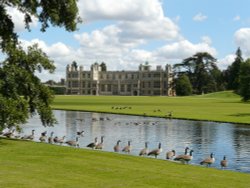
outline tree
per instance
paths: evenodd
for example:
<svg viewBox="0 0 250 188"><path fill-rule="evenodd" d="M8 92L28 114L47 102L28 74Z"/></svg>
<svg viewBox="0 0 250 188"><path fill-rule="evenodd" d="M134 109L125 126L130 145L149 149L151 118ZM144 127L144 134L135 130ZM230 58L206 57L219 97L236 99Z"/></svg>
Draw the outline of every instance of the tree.
<svg viewBox="0 0 250 188"><path fill-rule="evenodd" d="M242 53L240 48L238 48L235 55L236 55L236 57L234 61L231 66L228 67L227 72L227 78L228 86L227 88L231 90L233 90L237 92L239 88L240 67L241 65L244 61L244 59L242 57Z"/></svg>
<svg viewBox="0 0 250 188"><path fill-rule="evenodd" d="M247 101L250 100L250 59L247 59L246 62L241 63L240 70L239 80L240 85L239 89L240 87L240 94L242 98L243 101Z"/></svg>
<svg viewBox="0 0 250 188"><path fill-rule="evenodd" d="M30 30L29 25L32 21L32 16L36 16L41 24L41 31L44 32L48 28L50 23L54 26L65 27L67 31L72 31L76 30L76 25L79 21L78 16L78 10L76 4L76 0L48 0L2 0L0 3L0 50L2 51L6 58L3 62L0 62L0 129L7 127L20 125L21 123L25 123L27 119L35 113L38 113L43 124L48 126L53 125L56 121L51 109L50 105L53 99L53 95L49 88L42 84L39 78L35 74L36 71L40 72L46 70L52 73L55 69L53 61L49 59L47 55L36 45L31 46L25 51L18 42L18 36L14 30L14 25L13 21L7 12L7 7L14 7L24 13L25 17L24 23L26 24L26 28Z"/></svg>
<svg viewBox="0 0 250 188"><path fill-rule="evenodd" d="M181 72L185 72L189 78L191 82L193 87L194 93L200 94L204 92L206 93L211 91L210 90L208 86L214 83L216 83L212 73L211 74L212 70L218 69L215 63L217 61L216 60L213 56L206 52L199 52L192 56L183 60L182 63L178 64L175 65L174 68L179 68ZM214 92L215 90L216 86L213 90ZM181 69L181 68L185 70L181 70Z"/></svg>
<svg viewBox="0 0 250 188"><path fill-rule="evenodd" d="M175 86L176 94L179 96L187 96L192 94L192 86L190 81L187 75L183 74L181 75L177 78Z"/></svg>

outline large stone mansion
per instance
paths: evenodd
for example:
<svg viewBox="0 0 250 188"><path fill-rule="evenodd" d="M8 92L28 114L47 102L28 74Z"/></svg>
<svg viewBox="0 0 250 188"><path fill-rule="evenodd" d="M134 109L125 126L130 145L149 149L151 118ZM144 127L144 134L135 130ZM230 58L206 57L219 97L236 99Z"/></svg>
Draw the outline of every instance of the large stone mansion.
<svg viewBox="0 0 250 188"><path fill-rule="evenodd" d="M138 71L108 71L105 63L100 64L96 63L92 64L90 70L84 70L82 66L77 66L76 62L71 63L73 64L67 65L66 72L66 90L67 94L82 95L113 95L136 96L170 96L174 95L173 86L173 75L172 70L170 65L166 65L163 70L162 66L157 66L156 70L151 70L151 66L147 62L143 65L141 64Z"/></svg>

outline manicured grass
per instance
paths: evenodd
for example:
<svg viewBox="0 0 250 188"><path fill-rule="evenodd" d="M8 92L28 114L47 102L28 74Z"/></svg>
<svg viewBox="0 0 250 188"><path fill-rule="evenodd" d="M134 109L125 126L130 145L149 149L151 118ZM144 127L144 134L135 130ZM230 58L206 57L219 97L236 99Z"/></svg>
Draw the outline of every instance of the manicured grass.
<svg viewBox="0 0 250 188"><path fill-rule="evenodd" d="M96 151L66 147L26 141L20 141L4 139L0 139L0 173L1 177L0 182L0 187L17 188L42 188L40 187L48 188L61 187L59 188L101 187L105 188L130 187L168 187L175 188L186 187L199 188L197 187L206 188L214 187L217 188L242 188L249 187L249 174L240 173L203 167L198 167L190 165L184 165L163 160L157 160L148 158L138 157L108 152Z"/></svg>
<svg viewBox="0 0 250 188"><path fill-rule="evenodd" d="M229 122L250 124L250 103L243 103L240 97L230 91L222 92L198 96L184 97L168 97L160 96L162 97L136 96L56 96L53 105L53 109L75 110L90 111L114 113L125 114L141 115L145 114L151 116L165 117L169 111L173 111L173 118L214 121L225 122ZM122 107L133 107L130 109ZM120 107L123 109L115 109Z"/></svg>

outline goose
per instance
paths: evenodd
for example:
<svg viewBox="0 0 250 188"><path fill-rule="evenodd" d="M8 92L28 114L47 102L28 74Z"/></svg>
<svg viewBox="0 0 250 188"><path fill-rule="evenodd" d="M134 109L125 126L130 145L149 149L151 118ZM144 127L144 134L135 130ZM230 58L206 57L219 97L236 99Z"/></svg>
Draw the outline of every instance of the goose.
<svg viewBox="0 0 250 188"><path fill-rule="evenodd" d="M98 144L97 139L97 137L95 137L95 141L91 143L86 146L87 147L94 149L97 144Z"/></svg>
<svg viewBox="0 0 250 188"><path fill-rule="evenodd" d="M172 159L175 155L176 154L175 150L170 150L172 151L168 151L166 154L166 159Z"/></svg>
<svg viewBox="0 0 250 188"><path fill-rule="evenodd" d="M122 151L127 153L131 153L130 152L132 148L131 145L131 141L128 141L128 145L123 148Z"/></svg>
<svg viewBox="0 0 250 188"><path fill-rule="evenodd" d="M34 134L35 130L33 128L31 135L26 135L22 137L21 138L21 139L32 140L34 139Z"/></svg>
<svg viewBox="0 0 250 188"><path fill-rule="evenodd" d="M64 138L65 140L66 136L61 137L63 138L58 138L57 136L52 140L56 143L63 144L64 142Z"/></svg>
<svg viewBox="0 0 250 188"><path fill-rule="evenodd" d="M103 141L104 136L101 137L101 142L96 145L95 148L96 149L102 149L103 147L103 143L104 139Z"/></svg>
<svg viewBox="0 0 250 188"><path fill-rule="evenodd" d="M149 150L148 149L148 142L145 142L145 148L144 148L140 151L139 156L143 156L148 154Z"/></svg>
<svg viewBox="0 0 250 188"><path fill-rule="evenodd" d="M76 140L69 140L65 142L66 144L70 146L79 147L78 141L78 137L76 137Z"/></svg>
<svg viewBox="0 0 250 188"><path fill-rule="evenodd" d="M116 145L114 146L114 150L115 152L119 152L120 151L120 147L119 142L120 144L121 140L118 140Z"/></svg>
<svg viewBox="0 0 250 188"><path fill-rule="evenodd" d="M221 168L225 168L229 165L228 164L225 154L222 161L221 159L220 166L221 164Z"/></svg>
<svg viewBox="0 0 250 188"><path fill-rule="evenodd" d="M42 131L40 138L38 139L42 142L45 142L47 137L47 135L46 137L47 131L43 132Z"/></svg>
<svg viewBox="0 0 250 188"><path fill-rule="evenodd" d="M53 142L53 136L54 132L52 131L50 135L50 137L48 137L48 143L52 144Z"/></svg>
<svg viewBox="0 0 250 188"><path fill-rule="evenodd" d="M156 159L158 155L162 152L161 143L159 143L158 148L159 149L155 149L151 151L147 154L149 156L154 155Z"/></svg>
<svg viewBox="0 0 250 188"><path fill-rule="evenodd" d="M215 159L213 155L215 154L211 153L209 158L207 158L200 162L201 165L205 165L204 164L208 167L212 165L210 164L213 164L215 161Z"/></svg>
<svg viewBox="0 0 250 188"><path fill-rule="evenodd" d="M188 154L189 147L186 147L185 150L184 154L176 156L174 159L176 161L182 160L184 156Z"/></svg>
<svg viewBox="0 0 250 188"><path fill-rule="evenodd" d="M182 160L185 164L185 162L188 164L190 160L194 159L193 158L193 154L192 156L193 150L190 150L190 154L188 155L184 155L182 159Z"/></svg>
<svg viewBox="0 0 250 188"><path fill-rule="evenodd" d="M3 136L8 137L6 138L11 138L14 134L15 129L10 130L8 132L4 133L3 132Z"/></svg>

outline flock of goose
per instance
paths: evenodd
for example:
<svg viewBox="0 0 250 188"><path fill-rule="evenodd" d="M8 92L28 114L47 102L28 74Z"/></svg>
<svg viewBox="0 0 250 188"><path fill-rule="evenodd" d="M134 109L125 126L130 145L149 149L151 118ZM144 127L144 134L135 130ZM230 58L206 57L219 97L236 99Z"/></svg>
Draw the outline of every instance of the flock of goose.
<svg viewBox="0 0 250 188"><path fill-rule="evenodd" d="M43 131L45 132L42 132L39 138L40 142L46 142L52 144L66 144L73 147L79 147L79 142L78 144L79 137L83 136L84 135L84 131L80 131L76 133L76 139L74 140L69 140L65 141L66 136L64 136L60 138L57 136L54 137L54 132L51 132L49 137L47 137L47 131ZM173 150L166 152L166 159L169 160L179 161L185 164L188 164L193 158L193 150L186 147L184 153L185 154L177 155L176 157L176 153L175 150ZM32 130L30 135L25 135L21 136L20 134L16 134L14 129L3 132L0 135L4 137L28 140L34 140L35 136L34 134L35 130ZM158 155L162 153L163 149L162 151L161 143L158 144L158 148L151 150L149 150L148 146L148 142L145 142L145 147L139 151L139 156L154 156L156 159ZM128 141L128 143L123 149L120 145L121 140L118 140L114 146L113 148L114 152L124 152L129 154L132 150L131 141ZM102 136L100 142L98 142L98 138L96 137L95 136L94 142L89 143L89 144L85 146L92 149L96 149L100 150L103 149L104 143L104 136ZM214 154L212 152L209 157L205 159L200 162L201 165L205 165L208 167L215 162ZM226 156L224 156L220 163L221 168L225 168L229 165L227 161Z"/></svg>

